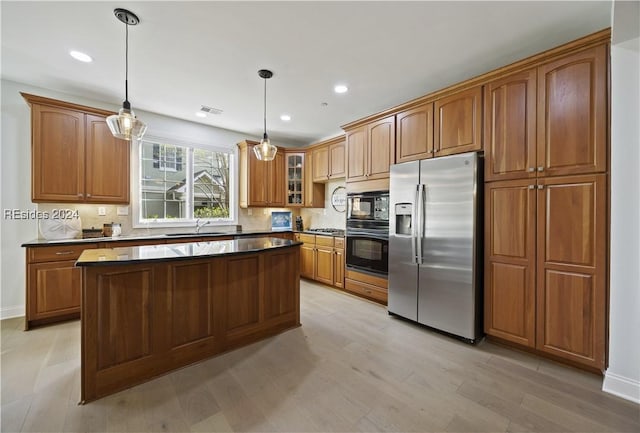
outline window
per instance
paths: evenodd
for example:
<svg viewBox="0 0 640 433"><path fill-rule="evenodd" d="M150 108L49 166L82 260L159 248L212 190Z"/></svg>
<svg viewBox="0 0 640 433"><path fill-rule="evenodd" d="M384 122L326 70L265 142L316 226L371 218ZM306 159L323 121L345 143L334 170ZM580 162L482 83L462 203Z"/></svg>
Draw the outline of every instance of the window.
<svg viewBox="0 0 640 433"><path fill-rule="evenodd" d="M211 219L217 222L228 224L235 222L235 198L233 180L234 165L233 167L234 154L232 150L213 149L202 146L187 144L178 144L164 140L145 137L138 145L138 186L134 206L135 220L134 224L139 227L154 225L170 226L191 225L195 219Z"/></svg>

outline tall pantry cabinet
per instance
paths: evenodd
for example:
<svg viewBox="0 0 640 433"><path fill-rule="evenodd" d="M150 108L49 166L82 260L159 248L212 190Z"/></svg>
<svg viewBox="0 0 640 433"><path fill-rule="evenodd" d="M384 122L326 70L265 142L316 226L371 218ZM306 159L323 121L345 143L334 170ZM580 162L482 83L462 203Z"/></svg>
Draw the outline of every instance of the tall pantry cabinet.
<svg viewBox="0 0 640 433"><path fill-rule="evenodd" d="M530 68L488 83L484 88L485 118L485 333L495 338L527 347L593 370L603 371L606 366L606 334L608 219L607 44L603 43L572 52L559 58L544 59Z"/></svg>

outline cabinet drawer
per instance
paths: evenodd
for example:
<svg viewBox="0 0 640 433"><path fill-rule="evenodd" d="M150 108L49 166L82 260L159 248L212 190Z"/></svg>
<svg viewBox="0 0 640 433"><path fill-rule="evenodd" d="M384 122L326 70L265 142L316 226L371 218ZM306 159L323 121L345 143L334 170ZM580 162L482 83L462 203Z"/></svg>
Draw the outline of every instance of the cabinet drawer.
<svg viewBox="0 0 640 433"><path fill-rule="evenodd" d="M386 305L388 297L387 290L382 288L365 283L349 279L345 279L345 290L368 298L385 304Z"/></svg>
<svg viewBox="0 0 640 433"><path fill-rule="evenodd" d="M334 243L334 238L331 236L318 236L317 234L315 242L317 246L322 246L333 247Z"/></svg>
<svg viewBox="0 0 640 433"><path fill-rule="evenodd" d="M335 237L334 240L334 247L337 248L344 249L344 242L345 242L344 238L340 237Z"/></svg>
<svg viewBox="0 0 640 433"><path fill-rule="evenodd" d="M28 248L28 261L31 263L38 262L59 261L74 260L78 258L84 250L97 248L97 244L93 243L84 243L77 245L68 245L52 246L32 248Z"/></svg>
<svg viewBox="0 0 640 433"><path fill-rule="evenodd" d="M308 243L315 244L316 240L316 236L314 235L307 234L303 233L298 233L299 241L304 243Z"/></svg>

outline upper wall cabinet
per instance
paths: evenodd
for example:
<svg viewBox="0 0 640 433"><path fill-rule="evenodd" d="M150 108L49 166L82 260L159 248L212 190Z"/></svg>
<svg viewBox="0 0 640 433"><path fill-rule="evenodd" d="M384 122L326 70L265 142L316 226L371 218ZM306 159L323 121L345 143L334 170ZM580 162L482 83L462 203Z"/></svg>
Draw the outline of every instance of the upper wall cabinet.
<svg viewBox="0 0 640 433"><path fill-rule="evenodd" d="M517 73L490 83L485 86L485 126L484 130L485 138L485 180L503 180L535 177L536 153L536 69Z"/></svg>
<svg viewBox="0 0 640 433"><path fill-rule="evenodd" d="M549 176L602 172L606 171L606 136L606 45L596 47L567 56L527 71L521 72L494 81L485 85L485 134L486 162L485 179L489 181Z"/></svg>
<svg viewBox="0 0 640 433"><path fill-rule="evenodd" d="M398 113L396 116L396 125L397 129L396 138L396 163L429 158L432 158L434 153L433 140L433 103L428 103L418 107Z"/></svg>
<svg viewBox="0 0 640 433"><path fill-rule="evenodd" d="M434 104L434 150L435 156L442 156L471 151L482 151L481 123L482 119L482 86L477 86L436 100Z"/></svg>
<svg viewBox="0 0 640 433"><path fill-rule="evenodd" d="M283 148L278 148L275 159L271 161L261 161L256 158L252 148L259 143L247 140L239 143L239 204L241 208L254 207L285 207L285 188L286 184L285 171L285 153Z"/></svg>
<svg viewBox="0 0 640 433"><path fill-rule="evenodd" d="M129 177L130 147L128 142L114 138L106 125L105 117L113 113L106 111L23 93L21 94L31 106L32 152L32 202L118 203L129 203Z"/></svg>
<svg viewBox="0 0 640 433"><path fill-rule="evenodd" d="M346 132L347 142L347 172L346 183L388 179L390 166L395 162L395 116L391 116L367 124Z"/></svg>
<svg viewBox="0 0 640 433"><path fill-rule="evenodd" d="M345 177L345 147L344 136L331 140L325 144L313 148L313 182L327 182L328 180L341 178Z"/></svg>
<svg viewBox="0 0 640 433"><path fill-rule="evenodd" d="M606 98L607 84L606 74L607 50L606 45L600 45L543 65L538 68L537 165L536 171L544 171L545 175L559 175L604 172L607 166L607 102Z"/></svg>

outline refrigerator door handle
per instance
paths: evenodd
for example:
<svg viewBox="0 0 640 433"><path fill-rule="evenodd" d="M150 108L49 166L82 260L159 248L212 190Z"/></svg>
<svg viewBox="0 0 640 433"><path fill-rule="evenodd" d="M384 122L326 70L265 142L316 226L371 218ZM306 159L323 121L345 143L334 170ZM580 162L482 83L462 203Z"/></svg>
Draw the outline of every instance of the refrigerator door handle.
<svg viewBox="0 0 640 433"><path fill-rule="evenodd" d="M417 244L417 217L418 219L417 210L417 206L419 198L419 185L415 185L415 193L414 202L412 207L411 222L412 227L411 228L412 235L411 236L412 258L412 264L417 264L417 250L416 252Z"/></svg>
<svg viewBox="0 0 640 433"><path fill-rule="evenodd" d="M424 205L425 193L425 184L419 184L418 193L418 200L416 201L416 205L419 211L418 222L418 231L416 239L417 249L417 261L419 265L423 264L423 254L422 247L425 225L426 214Z"/></svg>

